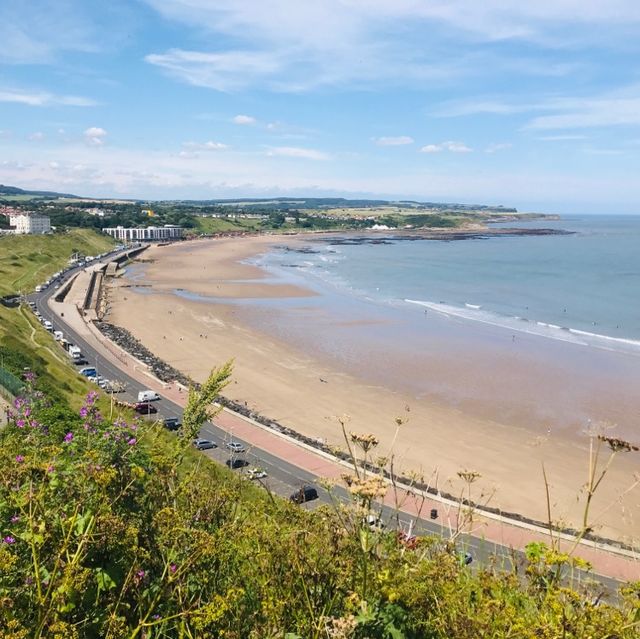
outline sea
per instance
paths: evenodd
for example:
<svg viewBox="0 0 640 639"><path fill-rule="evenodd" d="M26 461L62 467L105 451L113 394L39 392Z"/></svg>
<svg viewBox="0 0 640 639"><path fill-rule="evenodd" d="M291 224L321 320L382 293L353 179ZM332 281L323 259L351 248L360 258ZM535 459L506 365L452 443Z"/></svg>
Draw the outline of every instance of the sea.
<svg viewBox="0 0 640 639"><path fill-rule="evenodd" d="M377 234L376 241L345 241L330 237L308 241L300 252L285 247L263 255L255 262L279 278L324 290L351 296L375 305L391 307L409 313L432 313L456 318L462 322L490 324L516 336L524 333L585 346L640 354L640 215L589 215L496 224L501 227L544 228L568 231L568 234L500 236L454 241L415 240L395 237L392 232Z"/></svg>

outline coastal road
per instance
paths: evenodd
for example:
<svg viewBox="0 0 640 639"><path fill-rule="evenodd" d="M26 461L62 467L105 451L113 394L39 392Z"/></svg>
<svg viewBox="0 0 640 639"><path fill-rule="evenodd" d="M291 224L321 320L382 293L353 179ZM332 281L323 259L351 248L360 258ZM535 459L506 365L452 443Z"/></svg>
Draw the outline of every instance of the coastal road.
<svg viewBox="0 0 640 639"><path fill-rule="evenodd" d="M335 498L348 504L351 500L347 490L337 485L332 488L333 498L317 482L317 476L265 450L250 445L213 422L208 422L201 428L201 437L214 441L218 447L202 453L222 465L234 457L225 446L232 439L243 444L247 452L234 456L248 462L248 467L256 466L265 470L269 476L264 480L260 480L272 493L285 497L306 484L312 484L318 489L319 501L305 503L303 507L313 509L321 503L331 503ZM54 330L62 330L66 339L80 348L86 360L97 369L99 375L107 379L124 383L126 391L118 395L129 401L137 401L138 392L146 388L142 382L132 376L125 370L100 354L95 348L49 308L48 300L58 292L50 287L44 291L28 296L27 300L35 302L36 308L44 319L49 319L54 325ZM468 552L473 558L472 566L490 562L510 568L514 561L523 561L523 553L501 544L495 543L478 536L462 535L457 542L457 552L462 556ZM432 534L447 538L451 531L437 520L413 517L383 504L378 509L382 521L390 528L399 528L404 534L419 535ZM606 576L578 571L578 579L598 581L604 590L613 596L621 582ZM178 404L164 397L155 404L158 411L157 418L175 417L181 419L183 410ZM76 268L65 273L63 277L67 280L81 268Z"/></svg>

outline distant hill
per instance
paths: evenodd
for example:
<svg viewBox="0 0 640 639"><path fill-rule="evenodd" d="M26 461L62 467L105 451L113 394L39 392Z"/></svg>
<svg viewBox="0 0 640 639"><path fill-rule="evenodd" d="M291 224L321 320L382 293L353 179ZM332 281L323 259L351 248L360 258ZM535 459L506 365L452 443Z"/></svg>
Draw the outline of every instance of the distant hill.
<svg viewBox="0 0 640 639"><path fill-rule="evenodd" d="M0 199L4 196L17 196L47 198L68 198L81 199L77 196L72 194L61 193L50 191L39 191L25 190L17 187L0 184Z"/></svg>

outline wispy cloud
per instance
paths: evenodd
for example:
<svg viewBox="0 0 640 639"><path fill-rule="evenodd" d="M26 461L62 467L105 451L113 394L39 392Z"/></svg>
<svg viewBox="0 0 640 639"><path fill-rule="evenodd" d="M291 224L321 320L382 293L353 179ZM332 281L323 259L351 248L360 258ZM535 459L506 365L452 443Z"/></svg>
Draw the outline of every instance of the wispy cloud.
<svg viewBox="0 0 640 639"><path fill-rule="evenodd" d="M30 141L36 141L34 142L42 141L45 137L44 133L39 131L37 131L30 134L27 139Z"/></svg>
<svg viewBox="0 0 640 639"><path fill-rule="evenodd" d="M172 49L164 54L149 54L144 59L149 63L162 68L171 75L192 85L210 88L225 92L230 92L239 90L257 79L272 76L282 68L277 55L264 51L230 51L219 53L198 52L179 49Z"/></svg>
<svg viewBox="0 0 640 639"><path fill-rule="evenodd" d="M409 145L414 143L414 139L409 136L382 136L384 137L372 138L376 145L381 146L394 146Z"/></svg>
<svg viewBox="0 0 640 639"><path fill-rule="evenodd" d="M599 98L573 99L559 100L549 106L555 106L556 113L549 115L543 115L535 117L526 125L526 129L547 130L604 127L626 125L640 125L640 96L626 97L603 97Z"/></svg>
<svg viewBox="0 0 640 639"><path fill-rule="evenodd" d="M17 103L37 107L43 107L61 105L66 106L87 107L96 106L97 102L91 99L79 96L57 95L48 92L40 91L29 91L5 88L0 90L0 102Z"/></svg>
<svg viewBox="0 0 640 639"><path fill-rule="evenodd" d="M578 134L561 134L557 135L541 136L535 139L542 141L551 141L549 142L558 141L576 141L583 140L587 139L587 136Z"/></svg>
<svg viewBox="0 0 640 639"><path fill-rule="evenodd" d="M510 143L491 143L485 148L485 152L490 154L510 149L514 146Z"/></svg>
<svg viewBox="0 0 640 639"><path fill-rule="evenodd" d="M423 153L438 153L444 151L455 153L469 153L474 150L462 142L450 141L446 141L438 144L430 144L423 146L419 151Z"/></svg>
<svg viewBox="0 0 640 639"><path fill-rule="evenodd" d="M324 152L318 150L298 147L273 147L267 151L267 155L272 156L279 156L315 160L330 160L330 155Z"/></svg>
<svg viewBox="0 0 640 639"><path fill-rule="evenodd" d="M208 141L203 143L191 142L185 142L183 145L184 148L190 151L220 151L225 150L230 147L224 143L212 141Z"/></svg>

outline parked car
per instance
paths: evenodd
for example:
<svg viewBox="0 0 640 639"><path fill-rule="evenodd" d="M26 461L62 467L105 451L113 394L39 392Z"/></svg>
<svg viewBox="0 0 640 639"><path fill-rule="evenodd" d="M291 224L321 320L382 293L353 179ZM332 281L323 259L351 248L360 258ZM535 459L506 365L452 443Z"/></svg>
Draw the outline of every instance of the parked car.
<svg viewBox="0 0 640 639"><path fill-rule="evenodd" d="M295 503L299 504L317 499L318 499L318 494L317 490L313 487L305 485L290 495L290 500Z"/></svg>
<svg viewBox="0 0 640 639"><path fill-rule="evenodd" d="M155 401L160 399L160 397L156 391L150 390L143 390L138 393L138 402L144 402Z"/></svg>
<svg viewBox="0 0 640 639"><path fill-rule="evenodd" d="M105 391L109 393L119 393L125 391L125 386L122 382L116 381L109 381L104 388Z"/></svg>
<svg viewBox="0 0 640 639"><path fill-rule="evenodd" d="M249 463L247 460L239 458L234 458L232 459L227 459L224 463L232 469L243 468L249 465Z"/></svg>
<svg viewBox="0 0 640 639"><path fill-rule="evenodd" d="M230 450L235 453L240 453L245 452L246 449L245 449L244 445L239 442L233 441L231 441L226 444L226 447Z"/></svg>
<svg viewBox="0 0 640 639"><path fill-rule="evenodd" d="M140 414L150 414L157 413L157 408L152 404L148 402L137 402L134 407L135 411Z"/></svg>
<svg viewBox="0 0 640 639"><path fill-rule="evenodd" d="M97 375L97 371L95 367L86 367L79 370L80 374L86 377L96 377Z"/></svg>
<svg viewBox="0 0 640 639"><path fill-rule="evenodd" d="M198 438L192 442L196 449L201 450L206 450L216 448L217 446L213 441L205 439Z"/></svg>
<svg viewBox="0 0 640 639"><path fill-rule="evenodd" d="M182 424L178 418L173 417L171 418L165 418L163 422L164 427L171 431L178 431Z"/></svg>
<svg viewBox="0 0 640 639"><path fill-rule="evenodd" d="M253 480L258 479L262 479L267 477L267 472L261 469L254 467L247 470L247 475L249 479Z"/></svg>

